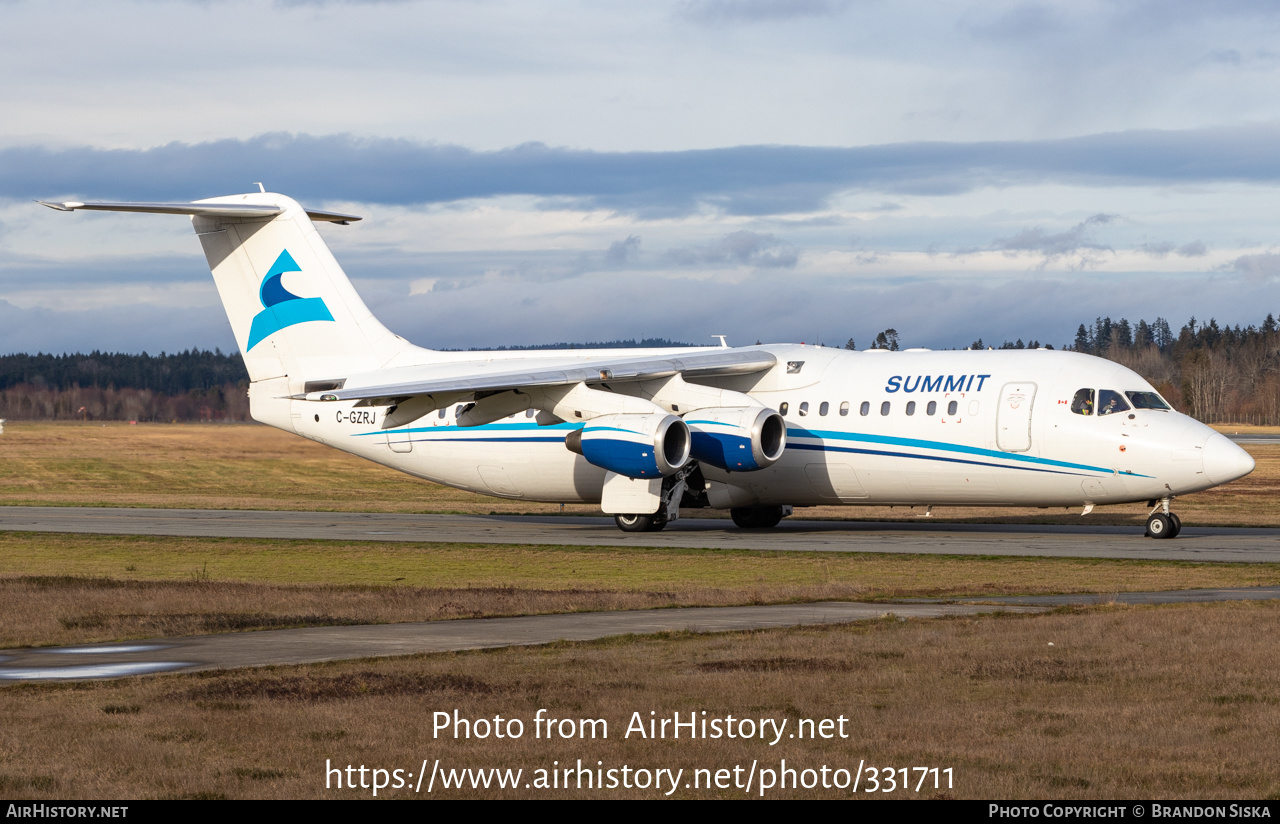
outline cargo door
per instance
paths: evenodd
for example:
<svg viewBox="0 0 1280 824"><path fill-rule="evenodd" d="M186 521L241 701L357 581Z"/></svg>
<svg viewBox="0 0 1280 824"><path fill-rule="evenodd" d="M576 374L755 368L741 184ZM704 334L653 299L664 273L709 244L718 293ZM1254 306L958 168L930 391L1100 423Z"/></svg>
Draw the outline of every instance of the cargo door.
<svg viewBox="0 0 1280 824"><path fill-rule="evenodd" d="M1025 452L1031 448L1031 419L1036 389L1036 384L1029 382L1006 383L1001 391L997 414L997 444L999 449L1009 452Z"/></svg>

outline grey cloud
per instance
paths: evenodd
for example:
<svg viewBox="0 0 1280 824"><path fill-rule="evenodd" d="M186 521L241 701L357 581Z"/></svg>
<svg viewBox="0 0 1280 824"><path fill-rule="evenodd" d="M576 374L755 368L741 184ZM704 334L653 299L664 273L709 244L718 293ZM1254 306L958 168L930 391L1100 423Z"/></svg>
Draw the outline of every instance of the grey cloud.
<svg viewBox="0 0 1280 824"><path fill-rule="evenodd" d="M70 266L62 261L0 251L0 287L10 293L30 288L46 288L54 285L72 287L81 284L100 285L106 283L119 284L193 282L212 284L207 266L198 256L160 256L152 255L99 257L94 259L91 268ZM190 227L180 227L189 233Z"/></svg>
<svg viewBox="0 0 1280 824"><path fill-rule="evenodd" d="M770 22L797 18L833 16L845 10L849 5L848 0L687 0L679 9L679 16L697 23L710 24Z"/></svg>
<svg viewBox="0 0 1280 824"><path fill-rule="evenodd" d="M1229 268L1244 275L1251 280L1260 281L1268 281L1280 276L1280 254L1272 253L1259 253L1261 254L1245 255L1237 258L1228 265Z"/></svg>
<svg viewBox="0 0 1280 824"><path fill-rule="evenodd" d="M673 249L666 252L663 258L666 263L683 266L713 265L729 263L760 268L792 268L798 263L799 253L793 246L771 234L741 230L727 235L711 244Z"/></svg>
<svg viewBox="0 0 1280 824"><path fill-rule="evenodd" d="M107 313L100 310L59 311L42 308L21 309L0 298L0 353L33 352L41 351L57 353L93 350L131 352L179 351L191 347L236 351L236 344L225 315L219 310L161 308L149 305L122 307Z"/></svg>
<svg viewBox="0 0 1280 824"><path fill-rule="evenodd" d="M1096 243L1091 237L1090 230L1094 227L1108 224L1117 219L1117 215L1099 213L1092 216L1063 232L1050 234L1040 227L1027 228L1008 238L999 238L993 242L992 248L1008 252L1032 252L1042 254L1047 261L1086 252L1111 251L1110 247Z"/></svg>
<svg viewBox="0 0 1280 824"><path fill-rule="evenodd" d="M1037 276L986 284L943 276L904 278L897 274L876 280L787 273L786 289L778 288L777 270L763 270L759 275L722 280L705 277L705 272L668 272L658 290L648 278L620 278L611 272L581 275L567 288L545 289L514 270L510 276L467 279L479 266L458 254L396 255L341 255L349 270L370 273L354 282L369 308L394 331L423 346L451 348L658 336L709 344L708 333L728 333L730 343L824 340L839 345L850 337L860 341L891 325L902 333L904 344L938 348L964 345L979 337L989 341L1038 339L1058 344L1070 341L1078 324L1102 316L1152 319L1159 314L1176 323L1190 314L1216 317L1221 324L1258 323L1275 298L1275 282L1227 270L1205 277L1171 279L1163 275L1090 277L1084 289L1080 277ZM193 346L230 350L235 344L216 298L202 309L179 309L142 305L90 311L19 309L0 300L0 352L92 350L173 351ZM466 286L409 296L403 277L407 269ZM1252 263L1273 273L1280 270L1280 255L1269 255ZM83 271L83 264L67 263L66 269Z"/></svg>
<svg viewBox="0 0 1280 824"><path fill-rule="evenodd" d="M558 208L600 208L647 217L678 216L712 208L739 215L799 214L823 210L835 194L852 191L934 195L957 194L980 188L1053 182L1077 185L1165 185L1218 182L1274 183L1280 181L1280 125L1177 131L1132 131L1044 141L952 143L902 143L860 147L749 146L666 152L596 152L527 144L496 151L474 151L460 146L345 135L315 136L280 133L194 144L174 143L143 150L27 146L0 149L0 198L29 199L60 197L130 200L174 200L244 191L256 180L311 203L333 200L398 204L444 203L505 195L532 195Z"/></svg>
<svg viewBox="0 0 1280 824"><path fill-rule="evenodd" d="M1170 241L1143 243L1138 249L1153 257L1163 258L1173 253L1183 257L1201 257L1207 255L1207 245L1201 241L1193 241L1180 246Z"/></svg>
<svg viewBox="0 0 1280 824"><path fill-rule="evenodd" d="M1008 38L1021 39L1036 36L1059 29L1061 24L1058 14L1046 5L1038 4L1025 4L1011 9L988 22L973 25L969 29L978 35L1002 39Z"/></svg>
<svg viewBox="0 0 1280 824"><path fill-rule="evenodd" d="M634 235L630 235L625 240L613 242L605 254L605 263L613 266L621 266L633 261L638 257L641 243L641 237Z"/></svg>

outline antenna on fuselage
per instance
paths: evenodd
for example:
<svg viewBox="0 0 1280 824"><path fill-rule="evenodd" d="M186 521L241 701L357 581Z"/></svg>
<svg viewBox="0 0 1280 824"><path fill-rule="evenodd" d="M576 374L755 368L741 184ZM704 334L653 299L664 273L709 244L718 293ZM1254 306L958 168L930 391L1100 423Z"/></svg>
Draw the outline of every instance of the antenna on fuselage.
<svg viewBox="0 0 1280 824"><path fill-rule="evenodd" d="M720 348L729 348L726 339L726 335L715 334L710 336L717 339L718 339L720 343Z"/></svg>
<svg viewBox="0 0 1280 824"><path fill-rule="evenodd" d="M254 182L253 186L254 185L258 186L261 193L265 193L266 191L263 182Z"/></svg>

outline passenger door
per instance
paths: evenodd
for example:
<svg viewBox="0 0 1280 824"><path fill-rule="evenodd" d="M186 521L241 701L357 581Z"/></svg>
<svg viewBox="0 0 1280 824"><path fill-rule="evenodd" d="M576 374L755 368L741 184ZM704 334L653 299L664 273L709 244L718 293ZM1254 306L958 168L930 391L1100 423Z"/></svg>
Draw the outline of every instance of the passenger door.
<svg viewBox="0 0 1280 824"><path fill-rule="evenodd" d="M1001 391L997 414L997 444L999 449L1010 452L1025 452L1031 448L1031 419L1036 389L1036 384L1029 382L1006 383Z"/></svg>

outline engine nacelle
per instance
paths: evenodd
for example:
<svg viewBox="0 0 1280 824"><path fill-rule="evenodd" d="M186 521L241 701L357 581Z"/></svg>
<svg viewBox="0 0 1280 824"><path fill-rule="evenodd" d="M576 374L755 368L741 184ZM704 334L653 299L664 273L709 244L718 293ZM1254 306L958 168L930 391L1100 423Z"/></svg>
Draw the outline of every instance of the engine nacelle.
<svg viewBox="0 0 1280 824"><path fill-rule="evenodd" d="M595 417L566 437L566 447L585 457L590 463L631 478L655 478L673 474L689 461L691 446L690 429L682 419L670 414L650 413L646 414L618 414Z"/></svg>
<svg viewBox="0 0 1280 824"><path fill-rule="evenodd" d="M758 406L748 407L714 407L699 409L689 413L686 418L692 436L691 453L696 460L727 471L754 471L770 466L782 456L786 445L786 425L780 414L773 410Z"/></svg>

